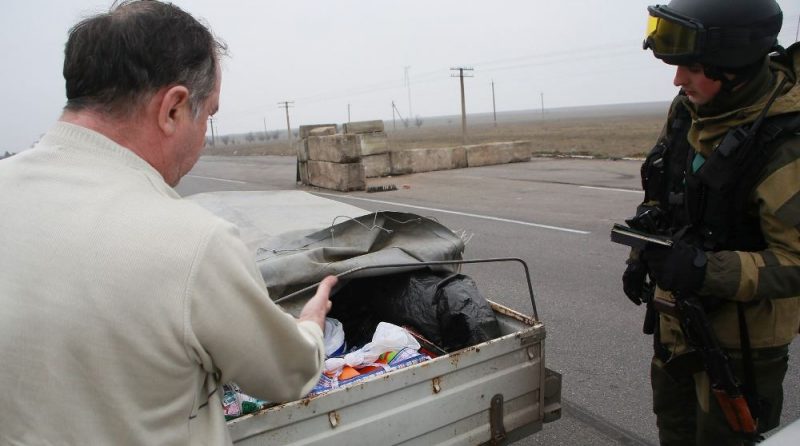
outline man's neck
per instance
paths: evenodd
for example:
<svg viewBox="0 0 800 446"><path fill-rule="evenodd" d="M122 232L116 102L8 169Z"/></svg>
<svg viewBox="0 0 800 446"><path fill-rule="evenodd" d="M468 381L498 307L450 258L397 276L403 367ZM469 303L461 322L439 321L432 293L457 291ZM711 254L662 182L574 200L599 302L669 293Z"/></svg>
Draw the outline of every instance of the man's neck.
<svg viewBox="0 0 800 446"><path fill-rule="evenodd" d="M124 118L113 118L90 109L85 109L78 111L65 110L59 119L60 121L83 127L101 134L131 151L151 165L163 175L162 166L166 164L163 158L159 137L157 138L157 129L152 128L142 116L135 116Z"/></svg>

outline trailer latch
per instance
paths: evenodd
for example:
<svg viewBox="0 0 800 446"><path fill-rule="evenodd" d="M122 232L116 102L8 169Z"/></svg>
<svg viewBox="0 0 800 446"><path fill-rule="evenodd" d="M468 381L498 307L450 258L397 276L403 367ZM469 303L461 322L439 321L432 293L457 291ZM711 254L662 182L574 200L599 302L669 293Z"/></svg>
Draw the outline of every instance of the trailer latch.
<svg viewBox="0 0 800 446"><path fill-rule="evenodd" d="M503 445L506 438L506 433L503 422L503 394L496 394L491 398L490 413L490 418L489 416L491 436L490 443L492 445Z"/></svg>

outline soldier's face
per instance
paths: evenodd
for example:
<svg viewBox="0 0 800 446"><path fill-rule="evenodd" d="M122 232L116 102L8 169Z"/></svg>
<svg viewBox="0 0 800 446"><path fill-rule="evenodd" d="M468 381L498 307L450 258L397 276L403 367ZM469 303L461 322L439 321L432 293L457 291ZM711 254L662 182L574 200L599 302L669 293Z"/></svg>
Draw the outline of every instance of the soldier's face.
<svg viewBox="0 0 800 446"><path fill-rule="evenodd" d="M702 66L698 64L687 66L681 65L677 66L676 73L673 82L675 86L681 87L689 100L696 105L703 105L708 103L717 95L721 88L721 82L706 77Z"/></svg>

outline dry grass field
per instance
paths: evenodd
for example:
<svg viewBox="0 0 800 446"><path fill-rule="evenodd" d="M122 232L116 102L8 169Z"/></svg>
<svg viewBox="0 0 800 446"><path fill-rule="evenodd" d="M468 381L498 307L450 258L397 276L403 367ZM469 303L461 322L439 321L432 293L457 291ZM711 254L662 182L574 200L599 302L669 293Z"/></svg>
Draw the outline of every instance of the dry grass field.
<svg viewBox="0 0 800 446"><path fill-rule="evenodd" d="M664 122L668 103L648 103L546 110L543 114L539 111L507 112L498 114L496 127L491 114L473 115L467 118L467 144L476 144L501 141L532 140L533 153L543 155L582 155L603 158L640 157L647 153L654 143ZM448 117L423 118L420 127L412 124L408 127L389 121L385 123L390 150L457 146L462 144L460 115ZM295 155L289 147L284 133L281 138L267 141L246 143L242 134L230 138L238 142L224 145L217 141L216 147L207 147L204 153L210 155Z"/></svg>

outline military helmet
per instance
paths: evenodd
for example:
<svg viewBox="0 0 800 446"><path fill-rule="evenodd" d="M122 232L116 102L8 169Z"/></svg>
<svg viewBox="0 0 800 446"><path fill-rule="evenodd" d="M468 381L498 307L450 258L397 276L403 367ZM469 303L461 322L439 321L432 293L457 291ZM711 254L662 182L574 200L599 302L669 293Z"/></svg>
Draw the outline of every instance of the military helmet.
<svg viewBox="0 0 800 446"><path fill-rule="evenodd" d="M736 69L755 63L761 60L776 47L778 34L782 25L782 11L775 0L672 0L666 5L648 6L649 19L643 48L652 50L656 57L671 65L690 65L695 63L723 69Z"/></svg>

